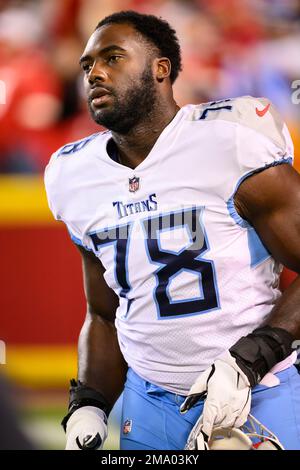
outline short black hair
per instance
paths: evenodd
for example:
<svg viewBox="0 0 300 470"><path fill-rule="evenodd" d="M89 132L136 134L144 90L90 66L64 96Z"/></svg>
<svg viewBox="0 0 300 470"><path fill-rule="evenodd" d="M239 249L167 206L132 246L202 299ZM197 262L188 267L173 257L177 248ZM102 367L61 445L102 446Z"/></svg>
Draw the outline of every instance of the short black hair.
<svg viewBox="0 0 300 470"><path fill-rule="evenodd" d="M179 42L175 30L171 27L167 21L153 15L139 14L141 13L129 10L115 13L106 17L97 24L96 30L108 24L127 24L132 25L137 32L138 32L154 45L158 50L162 57L168 57L171 63L171 68L170 79L172 84L174 83L182 67L181 60L181 52Z"/></svg>

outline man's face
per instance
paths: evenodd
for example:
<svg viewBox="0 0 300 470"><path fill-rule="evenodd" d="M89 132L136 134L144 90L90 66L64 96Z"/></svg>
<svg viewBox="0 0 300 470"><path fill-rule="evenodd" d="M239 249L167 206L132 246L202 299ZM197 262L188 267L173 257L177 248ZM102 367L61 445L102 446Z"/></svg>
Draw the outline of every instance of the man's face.
<svg viewBox="0 0 300 470"><path fill-rule="evenodd" d="M80 61L85 77L84 81L88 99L89 110L95 122L113 131L123 134L127 133L146 116L153 109L157 96L155 81L152 70L152 62L153 58L145 42L132 26L125 24L105 25L93 33L88 42Z"/></svg>

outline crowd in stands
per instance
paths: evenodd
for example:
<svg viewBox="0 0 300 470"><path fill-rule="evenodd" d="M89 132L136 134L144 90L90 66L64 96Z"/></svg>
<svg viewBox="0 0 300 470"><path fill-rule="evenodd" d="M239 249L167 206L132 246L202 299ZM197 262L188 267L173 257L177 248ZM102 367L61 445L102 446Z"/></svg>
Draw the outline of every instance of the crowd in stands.
<svg viewBox="0 0 300 470"><path fill-rule="evenodd" d="M177 32L182 46L183 70L175 85L175 97L180 105L243 95L266 96L276 104L291 129L298 155L300 146L299 133L300 104L292 99L294 80L300 80L300 0L54 0L0 0L0 80L5 89L5 100L0 98L0 173L42 173L53 151L68 142L74 141L99 130L90 118L87 109L82 84L82 76L78 61L88 38L100 19L115 11L131 9L160 16L169 21Z"/></svg>

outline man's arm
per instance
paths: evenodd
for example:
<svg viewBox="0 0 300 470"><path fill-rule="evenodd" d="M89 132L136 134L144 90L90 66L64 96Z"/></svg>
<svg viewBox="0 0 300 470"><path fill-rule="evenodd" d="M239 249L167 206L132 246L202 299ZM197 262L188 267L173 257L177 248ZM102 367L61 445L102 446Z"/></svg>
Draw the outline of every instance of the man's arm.
<svg viewBox="0 0 300 470"><path fill-rule="evenodd" d="M202 434L208 440L214 425L221 425L225 427L240 426L247 420L251 404L251 390L275 364L291 354L292 340L300 337L300 278L299 275L278 301L265 322L260 327L241 339L227 351L217 358L213 365L201 374L191 388L188 396L181 407L181 412L186 412L200 399L205 399L203 414L194 427L189 437L186 448L191 449L197 448L197 436ZM235 204L240 216L249 221L256 231L267 248L275 259L300 274L300 175L286 163L263 170L251 176L242 183L235 196Z"/></svg>
<svg viewBox="0 0 300 470"><path fill-rule="evenodd" d="M112 407L123 390L127 369L127 365L123 358L119 348L116 330L114 323L116 310L119 304L117 296L107 285L103 277L104 269L101 263L94 254L79 246L77 246L82 256L85 295L87 300L87 315L79 336L78 355L78 378L82 383L99 391L106 399Z"/></svg>
<svg viewBox="0 0 300 470"><path fill-rule="evenodd" d="M241 184L235 196L235 205L241 217L249 221L255 229L268 250L276 260L299 274L300 270L300 176L289 164L282 164L265 170L250 177ZM288 287L273 309L266 322L269 326L281 328L287 331L295 338L300 338L300 276Z"/></svg>
<svg viewBox="0 0 300 470"><path fill-rule="evenodd" d="M104 271L101 263L95 255L81 247L78 247L82 257L84 280L84 285L87 302L87 315L79 337L78 363L78 382L71 380L69 411L62 423L66 431L67 442L65 448L69 450L88 449L101 449L107 436L107 417L113 405L123 390L127 367L119 348L116 330L114 325L115 313L118 306L118 298L105 282L103 275Z"/></svg>

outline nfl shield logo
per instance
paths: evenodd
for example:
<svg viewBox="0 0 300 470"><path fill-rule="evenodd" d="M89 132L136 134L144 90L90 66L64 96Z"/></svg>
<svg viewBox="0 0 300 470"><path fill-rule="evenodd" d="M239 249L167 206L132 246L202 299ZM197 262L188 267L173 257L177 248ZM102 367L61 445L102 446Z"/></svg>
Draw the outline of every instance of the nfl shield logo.
<svg viewBox="0 0 300 470"><path fill-rule="evenodd" d="M131 432L132 426L132 420L127 420L124 422L123 429L123 434L127 434Z"/></svg>
<svg viewBox="0 0 300 470"><path fill-rule="evenodd" d="M129 178L129 191L132 192L136 192L139 188L139 182L140 178L139 177L133 176L133 178Z"/></svg>

